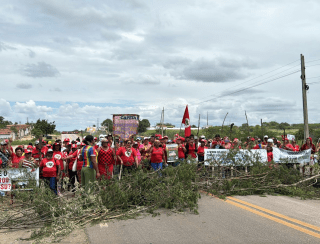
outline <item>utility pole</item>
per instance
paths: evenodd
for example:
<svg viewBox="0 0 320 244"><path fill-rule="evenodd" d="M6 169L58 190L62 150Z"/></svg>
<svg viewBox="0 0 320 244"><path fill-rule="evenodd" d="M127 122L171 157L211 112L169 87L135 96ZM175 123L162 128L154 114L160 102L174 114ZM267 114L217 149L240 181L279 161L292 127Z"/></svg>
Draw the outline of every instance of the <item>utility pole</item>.
<svg viewBox="0 0 320 244"><path fill-rule="evenodd" d="M248 131L248 137L250 134L250 130L247 116L246 111L245 112L246 119L247 123Z"/></svg>
<svg viewBox="0 0 320 244"><path fill-rule="evenodd" d="M162 138L163 136L163 131L164 117L164 108L163 106L162 115Z"/></svg>
<svg viewBox="0 0 320 244"><path fill-rule="evenodd" d="M208 126L208 110L207 112L207 128Z"/></svg>
<svg viewBox="0 0 320 244"><path fill-rule="evenodd" d="M264 138L264 134L263 131L264 133L263 128L263 123L261 118L261 131L262 135L261 139L263 140Z"/></svg>
<svg viewBox="0 0 320 244"><path fill-rule="evenodd" d="M306 92L309 88L309 87L306 83L305 68L305 64L304 57L301 53L300 57L301 59L301 71L302 89L303 106L304 124L304 142L309 136L308 118L307 98L307 96Z"/></svg>
<svg viewBox="0 0 320 244"><path fill-rule="evenodd" d="M99 129L99 118L97 118L97 125L96 126L98 132Z"/></svg>

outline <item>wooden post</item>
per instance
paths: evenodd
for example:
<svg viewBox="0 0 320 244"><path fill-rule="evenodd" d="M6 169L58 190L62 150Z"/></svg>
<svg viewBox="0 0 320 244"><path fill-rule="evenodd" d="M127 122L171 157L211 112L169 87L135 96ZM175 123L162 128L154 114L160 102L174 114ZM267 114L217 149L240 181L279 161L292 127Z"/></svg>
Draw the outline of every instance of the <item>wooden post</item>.
<svg viewBox="0 0 320 244"><path fill-rule="evenodd" d="M248 137L250 134L250 130L248 121L246 111L245 112L246 119L247 123L248 131Z"/></svg>
<svg viewBox="0 0 320 244"><path fill-rule="evenodd" d="M305 68L305 64L304 57L301 53L300 57L301 59L301 72L302 88L303 106L304 124L304 142L309 136L308 118L307 98L307 96L306 92L309 88L306 84Z"/></svg>
<svg viewBox="0 0 320 244"><path fill-rule="evenodd" d="M199 137L199 133L200 121L200 114L199 114L198 127L197 137L198 135Z"/></svg>
<svg viewBox="0 0 320 244"><path fill-rule="evenodd" d="M221 136L223 133L223 129L225 120L228 114L228 111L224 118L222 125L221 132Z"/></svg>
<svg viewBox="0 0 320 244"><path fill-rule="evenodd" d="M162 115L162 138L163 136L163 130L164 116L164 108L163 106Z"/></svg>
<svg viewBox="0 0 320 244"><path fill-rule="evenodd" d="M264 140L264 136L263 125L262 118L261 120L261 131L262 135L261 139Z"/></svg>

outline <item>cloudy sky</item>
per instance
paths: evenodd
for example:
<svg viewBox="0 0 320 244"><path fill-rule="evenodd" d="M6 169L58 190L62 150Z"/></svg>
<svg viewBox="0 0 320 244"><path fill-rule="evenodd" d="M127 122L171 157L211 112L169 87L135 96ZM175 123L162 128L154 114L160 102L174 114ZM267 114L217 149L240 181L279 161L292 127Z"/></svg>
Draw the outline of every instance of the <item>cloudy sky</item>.
<svg viewBox="0 0 320 244"><path fill-rule="evenodd" d="M311 88L308 92L309 123L318 123L320 80L320 33L320 2L316 0L265 1L247 0L242 1L200 0L153 1L131 0L33 0L25 1L13 0L3 2L0 7L0 78L1 82L0 115L14 122L34 121L39 118L56 122L58 130L70 130L83 128L108 118L112 118L111 114L126 113L136 113L154 124L160 121L161 109L165 108L165 121L180 126L185 106L189 105L191 124L197 124L197 118L201 113L201 125L205 125L208 111L210 125L221 125L227 111L226 124L234 123L240 125L246 122L244 112L246 110L250 125L260 124L260 120L296 123L303 123L300 71L300 53L305 55L307 82Z"/></svg>

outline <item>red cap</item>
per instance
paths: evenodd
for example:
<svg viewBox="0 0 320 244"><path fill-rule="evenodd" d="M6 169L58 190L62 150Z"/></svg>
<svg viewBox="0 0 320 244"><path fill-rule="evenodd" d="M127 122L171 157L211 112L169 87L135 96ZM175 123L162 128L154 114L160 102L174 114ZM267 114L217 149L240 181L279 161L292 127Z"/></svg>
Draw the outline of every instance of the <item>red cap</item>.
<svg viewBox="0 0 320 244"><path fill-rule="evenodd" d="M25 149L24 152L25 154L30 153L32 153L32 150L28 149Z"/></svg>
<svg viewBox="0 0 320 244"><path fill-rule="evenodd" d="M239 142L239 139L238 138L234 138L233 142Z"/></svg>
<svg viewBox="0 0 320 244"><path fill-rule="evenodd" d="M50 144L45 145L48 147L49 147L53 146Z"/></svg>
<svg viewBox="0 0 320 244"><path fill-rule="evenodd" d="M59 145L60 147L60 144L56 142L53 144L54 146Z"/></svg>
<svg viewBox="0 0 320 244"><path fill-rule="evenodd" d="M93 139L97 141L98 140L97 137L93 137L95 138Z"/></svg>
<svg viewBox="0 0 320 244"><path fill-rule="evenodd" d="M77 145L76 144L72 144L71 148L73 149L73 148L77 149Z"/></svg>
<svg viewBox="0 0 320 244"><path fill-rule="evenodd" d="M7 139L3 140L7 143L10 141Z"/></svg>
<svg viewBox="0 0 320 244"><path fill-rule="evenodd" d="M28 144L27 149L33 149L33 146L29 145Z"/></svg>
<svg viewBox="0 0 320 244"><path fill-rule="evenodd" d="M254 138L250 138L251 141L255 141L255 139Z"/></svg>
<svg viewBox="0 0 320 244"><path fill-rule="evenodd" d="M17 146L20 148L23 148L23 146L21 145Z"/></svg>
<svg viewBox="0 0 320 244"><path fill-rule="evenodd" d="M179 135L180 134L175 134L175 137L178 137Z"/></svg>
<svg viewBox="0 0 320 244"><path fill-rule="evenodd" d="M71 140L68 138L66 138L65 137L64 142L69 142Z"/></svg>
<svg viewBox="0 0 320 244"><path fill-rule="evenodd" d="M165 136L162 138L167 139L168 139L168 136Z"/></svg>

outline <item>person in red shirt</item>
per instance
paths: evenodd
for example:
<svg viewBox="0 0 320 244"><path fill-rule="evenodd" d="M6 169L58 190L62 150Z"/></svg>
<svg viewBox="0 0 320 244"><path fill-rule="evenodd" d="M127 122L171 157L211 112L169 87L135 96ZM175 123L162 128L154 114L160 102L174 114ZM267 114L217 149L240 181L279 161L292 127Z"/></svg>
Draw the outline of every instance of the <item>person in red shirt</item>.
<svg viewBox="0 0 320 244"><path fill-rule="evenodd" d="M117 152L118 159L122 162L120 163L123 164L123 170L128 172L129 174L134 168L134 166L138 167L138 161L137 157L136 150L132 148L132 144L131 140L126 140L124 143L124 147L119 148Z"/></svg>
<svg viewBox="0 0 320 244"><path fill-rule="evenodd" d="M154 143L154 145L150 148L151 160L151 166L155 171L161 169L162 169L163 163L163 161L166 165L165 158L165 154L163 148L159 145L161 145L159 141L157 139Z"/></svg>
<svg viewBox="0 0 320 244"><path fill-rule="evenodd" d="M203 140L199 143L201 143L199 147L198 148L197 152L198 158L198 162L204 162L204 157L205 151L203 150L208 149L205 145L206 144L206 140Z"/></svg>
<svg viewBox="0 0 320 244"><path fill-rule="evenodd" d="M283 143L283 145L281 145L281 148L287 150L293 151L294 148L293 147L289 142L288 138L284 138Z"/></svg>
<svg viewBox="0 0 320 244"><path fill-rule="evenodd" d="M291 144L293 148L293 151L300 151L300 149L299 144L298 146L295 139L292 139L292 143Z"/></svg>
<svg viewBox="0 0 320 244"><path fill-rule="evenodd" d="M163 139L162 137L160 141L160 145L163 149L163 150L165 157L165 161L163 162L167 163L167 153L166 140L164 136Z"/></svg>
<svg viewBox="0 0 320 244"><path fill-rule="evenodd" d="M310 137L309 136L306 140L306 143L302 145L301 150L302 151L306 150L311 149L311 154L314 154L316 150L315 146L312 142L312 138Z"/></svg>
<svg viewBox="0 0 320 244"><path fill-rule="evenodd" d="M59 180L60 171L60 167L59 162L56 161L53 156L53 151L52 149L48 149L47 153L45 158L41 160L40 167L40 169L41 171L45 182L56 195L57 193L57 180Z"/></svg>
<svg viewBox="0 0 320 244"><path fill-rule="evenodd" d="M77 180L80 184L80 180L79 177L77 173L77 169L76 171L71 170L73 169L73 165L74 163L78 164L78 160L79 152L76 144L73 144L71 147L71 151L68 156L63 158L63 161L67 161L68 169L69 182L71 185L72 190L74 193L75 184L75 180L77 177ZM78 168L77 166L76 169Z"/></svg>
<svg viewBox="0 0 320 244"><path fill-rule="evenodd" d="M15 153L12 153L12 160L11 164L9 164L10 167L15 168L19 168L19 166L21 162L21 161L26 157L22 155L23 153L23 149L19 147L18 146L15 150Z"/></svg>
<svg viewBox="0 0 320 244"><path fill-rule="evenodd" d="M269 164L269 168L272 169L273 164L271 163L270 162L274 161L273 160L273 147L271 146L267 146L267 159Z"/></svg>
<svg viewBox="0 0 320 244"><path fill-rule="evenodd" d="M302 145L302 146L300 150L302 151L306 150L311 149L311 154L314 154L316 151L315 145L312 143L312 139L313 138L309 137L306 139L306 143ZM313 168L311 166L310 169L310 174L312 175ZM305 166L302 167L303 171L303 175L305 171Z"/></svg>
<svg viewBox="0 0 320 244"><path fill-rule="evenodd" d="M176 143L178 144L178 155L179 161L183 161L185 158L186 149L183 143L182 144L182 140L180 137L176 139Z"/></svg>
<svg viewBox="0 0 320 244"><path fill-rule="evenodd" d="M36 141L35 143L35 147L32 152L32 156L35 160L39 162L40 165L40 161L44 158L46 153L48 149L49 148L45 147L40 148L40 144L39 141ZM41 150L41 154L40 152Z"/></svg>
<svg viewBox="0 0 320 244"><path fill-rule="evenodd" d="M101 147L100 147L97 149L98 153L98 166L101 177L105 178L106 179L111 179L113 175L113 166L115 165L116 155L114 149L111 148L107 139L102 139L101 142Z"/></svg>

